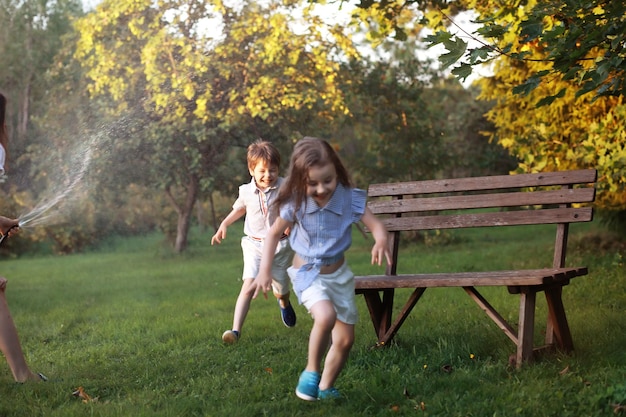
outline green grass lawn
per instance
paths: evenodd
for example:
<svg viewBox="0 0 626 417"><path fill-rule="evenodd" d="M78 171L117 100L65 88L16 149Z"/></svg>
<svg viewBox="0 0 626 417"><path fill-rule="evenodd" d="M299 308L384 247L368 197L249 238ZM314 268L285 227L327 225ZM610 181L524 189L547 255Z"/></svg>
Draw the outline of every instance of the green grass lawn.
<svg viewBox="0 0 626 417"><path fill-rule="evenodd" d="M398 333L393 344L383 349L372 349L375 337L365 303L358 297L361 318L352 354L336 385L347 398L335 403L306 403L293 394L300 370L304 367L311 320L301 306L296 307L299 323L291 330L282 325L275 300L254 300L239 345L224 346L220 334L230 327L235 300L240 289L241 259L238 228L233 228L222 246L210 247L210 232L193 231L188 252L174 256L157 235L111 242L96 251L80 255L11 259L0 262L0 273L9 279L8 298L30 366L51 378L46 384L14 384L6 362L0 359L0 416L459 416L603 416L626 415L619 406L626 404L626 271L619 249L589 238L589 227L574 230L568 264L589 266L591 274L574 280L563 292L576 351L573 355L553 354L517 371L507 365L515 346L460 289L429 289ZM403 251L399 270L472 270L501 267L529 267L551 261L552 232L541 229L508 229L457 231L447 245L410 245ZM355 273L380 272L381 268L368 266L370 242L357 233L347 259ZM483 292L505 317L516 323L518 298L499 288L489 288ZM80 386L93 400L85 402L71 394ZM545 307L540 301L538 318L545 316ZM541 323L536 330L538 343L543 329Z"/></svg>

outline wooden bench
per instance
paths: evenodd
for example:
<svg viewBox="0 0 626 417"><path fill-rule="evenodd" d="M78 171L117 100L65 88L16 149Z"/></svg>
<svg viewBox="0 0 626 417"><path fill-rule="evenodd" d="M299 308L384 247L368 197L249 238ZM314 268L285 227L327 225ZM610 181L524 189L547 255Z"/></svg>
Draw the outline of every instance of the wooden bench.
<svg viewBox="0 0 626 417"><path fill-rule="evenodd" d="M595 200L596 170L575 170L575 171L418 181L370 185L368 192L368 206L385 224L390 234L393 262L384 275L355 276L356 293L364 295L378 339L378 345L388 345L427 288L438 287L461 287L517 346L516 355L510 359L519 367L523 362L531 360L537 351L548 348L557 348L564 352L573 351L573 344L562 299L562 289L571 279L588 273L587 267L565 267L569 223L592 221L593 211L587 204ZM555 224L556 235L552 265L542 269L529 269L471 272L396 274L403 261L397 257L401 232L464 228ZM517 330L504 319L475 288L482 286L506 286L510 294L519 294L520 298ZM534 348L535 308L537 292L545 292L548 313L545 346ZM394 289L409 288L414 290L394 319Z"/></svg>

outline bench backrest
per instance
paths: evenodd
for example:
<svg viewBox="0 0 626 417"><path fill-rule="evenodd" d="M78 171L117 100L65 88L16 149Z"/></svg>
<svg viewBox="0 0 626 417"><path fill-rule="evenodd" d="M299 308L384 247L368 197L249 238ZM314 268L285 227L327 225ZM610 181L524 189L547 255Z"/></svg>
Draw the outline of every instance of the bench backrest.
<svg viewBox="0 0 626 417"><path fill-rule="evenodd" d="M569 223L592 221L593 209L589 206L580 206L595 201L595 184L598 171L591 169L568 171L528 174L491 176L378 184L371 184L368 189L368 206L385 224L389 232L393 233L392 248L394 263L388 273L395 274L400 231L449 229L475 227L503 226L545 224L557 224L557 231L553 267L559 268L564 266Z"/></svg>

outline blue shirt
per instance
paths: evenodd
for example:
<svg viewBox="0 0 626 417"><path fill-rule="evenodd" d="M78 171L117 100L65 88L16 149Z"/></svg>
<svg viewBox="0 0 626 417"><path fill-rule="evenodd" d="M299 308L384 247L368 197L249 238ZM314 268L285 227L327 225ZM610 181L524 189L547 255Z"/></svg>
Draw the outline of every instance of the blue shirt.
<svg viewBox="0 0 626 417"><path fill-rule="evenodd" d="M294 287L299 300L302 292L310 286L319 273L322 265L330 265L341 259L352 243L351 229L352 224L358 222L364 214L366 205L366 192L360 189L347 188L339 184L325 207L319 207L311 197L307 197L306 204L302 205L296 214L295 209L295 203L291 201L283 205L280 209L280 217L295 224L291 230L289 237L292 248L298 256L306 262L300 269L294 282Z"/></svg>
<svg viewBox="0 0 626 417"><path fill-rule="evenodd" d="M312 197L307 197L306 203L300 207L298 213L294 213L295 205L293 201L287 203L280 208L280 217L295 224L290 233L290 243L293 249L304 261L313 263L320 259L323 265L330 265L342 258L344 253L351 246L351 225L359 221L364 214L366 199L366 191L354 188L347 188L339 183L326 206L320 208Z"/></svg>

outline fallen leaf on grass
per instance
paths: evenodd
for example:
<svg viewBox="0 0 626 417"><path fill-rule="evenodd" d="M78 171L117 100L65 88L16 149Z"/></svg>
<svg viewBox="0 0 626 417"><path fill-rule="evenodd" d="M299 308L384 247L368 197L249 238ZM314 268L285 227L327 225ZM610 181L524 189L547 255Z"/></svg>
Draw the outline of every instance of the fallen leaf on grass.
<svg viewBox="0 0 626 417"><path fill-rule="evenodd" d="M516 367L517 365L517 359L515 354L513 354L509 356L508 361L508 365L511 367Z"/></svg>
<svg viewBox="0 0 626 417"><path fill-rule="evenodd" d="M72 394L74 397L81 398L84 403L94 402L98 400L98 398L97 397L93 398L87 394L82 386L79 386Z"/></svg>
<svg viewBox="0 0 626 417"><path fill-rule="evenodd" d="M441 367L441 370L446 373L451 373L453 371L453 367L451 365L447 364Z"/></svg>
<svg viewBox="0 0 626 417"><path fill-rule="evenodd" d="M391 411L394 412L399 412L400 408L398 405L392 405L391 407Z"/></svg>
<svg viewBox="0 0 626 417"><path fill-rule="evenodd" d="M423 401L421 402L415 406L415 410L418 410L425 411L425 404Z"/></svg>
<svg viewBox="0 0 626 417"><path fill-rule="evenodd" d="M265 368L265 370L268 374L272 375L273 371L274 370L270 367L266 367L268 368Z"/></svg>
<svg viewBox="0 0 626 417"><path fill-rule="evenodd" d="M569 365L564 368L564 369L559 372L560 375L564 375L568 373L569 371Z"/></svg>

